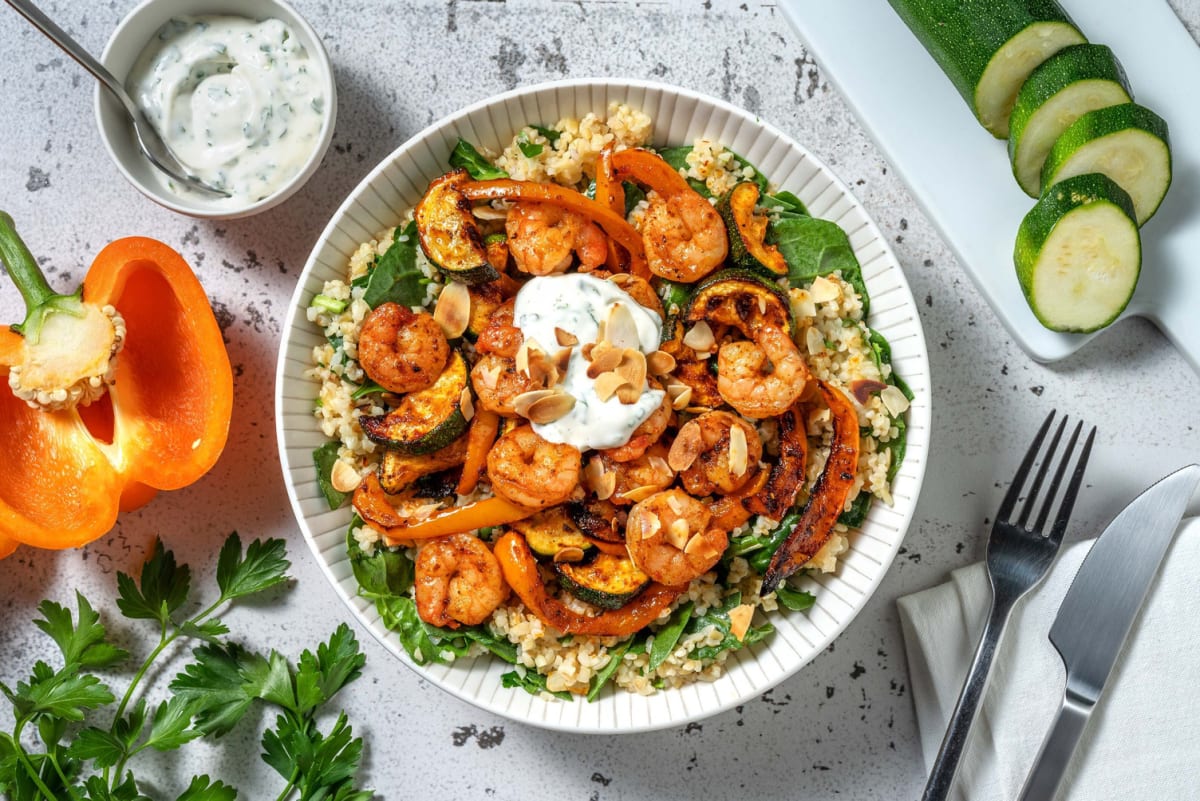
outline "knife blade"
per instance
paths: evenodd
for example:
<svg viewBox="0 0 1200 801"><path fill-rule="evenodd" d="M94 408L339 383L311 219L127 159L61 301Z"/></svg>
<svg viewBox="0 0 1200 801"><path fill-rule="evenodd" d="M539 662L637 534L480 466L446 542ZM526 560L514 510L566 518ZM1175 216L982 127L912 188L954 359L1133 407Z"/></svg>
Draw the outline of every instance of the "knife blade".
<svg viewBox="0 0 1200 801"><path fill-rule="evenodd" d="M1065 596L1048 636L1066 666L1066 684L1063 703L1044 741L1020 795L1018 801L1050 801L1055 797L1077 744L1100 697L1193 493L1200 484L1200 465L1189 465L1155 483L1124 508L1100 535L1085 558Z"/></svg>

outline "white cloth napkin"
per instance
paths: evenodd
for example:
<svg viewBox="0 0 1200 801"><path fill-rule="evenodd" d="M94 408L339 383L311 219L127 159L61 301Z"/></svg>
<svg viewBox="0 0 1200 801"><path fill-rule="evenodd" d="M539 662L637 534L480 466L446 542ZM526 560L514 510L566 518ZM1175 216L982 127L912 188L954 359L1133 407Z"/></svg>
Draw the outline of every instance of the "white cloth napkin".
<svg viewBox="0 0 1200 801"><path fill-rule="evenodd" d="M1077 750L1057 801L1179 801L1200 799L1200 518L1191 518L1182 524ZM1061 703L1065 677L1063 665L1047 636L1060 604L1092 541L1066 547L1046 580L1017 607L994 662L991 681L960 768L953 798L962 801L1014 801ZM975 564L951 573L950 582L898 600L926 771L932 766L981 632L991 598L983 564Z"/></svg>

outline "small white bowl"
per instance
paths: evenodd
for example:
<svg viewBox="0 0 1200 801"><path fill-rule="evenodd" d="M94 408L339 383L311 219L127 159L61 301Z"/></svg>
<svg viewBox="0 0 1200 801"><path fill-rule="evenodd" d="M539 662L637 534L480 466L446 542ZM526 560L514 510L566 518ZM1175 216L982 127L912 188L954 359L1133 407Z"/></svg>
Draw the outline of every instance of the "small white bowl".
<svg viewBox="0 0 1200 801"><path fill-rule="evenodd" d="M229 219L250 216L278 205L297 191L316 171L333 137L337 108L336 88L331 63L319 36L300 14L282 0L145 0L126 16L113 33L101 57L102 63L123 83L138 57L160 28L172 18L203 15L227 15L259 20L273 18L281 20L300 41L315 63L327 100L325 117L320 130L318 144L299 173L271 195L249 204L226 198L209 198L194 192L184 196L170 189L167 176L152 166L138 148L131 126L117 101L97 83L95 91L95 108L98 127L106 149L125 178L145 195L166 208L194 217L210 219Z"/></svg>

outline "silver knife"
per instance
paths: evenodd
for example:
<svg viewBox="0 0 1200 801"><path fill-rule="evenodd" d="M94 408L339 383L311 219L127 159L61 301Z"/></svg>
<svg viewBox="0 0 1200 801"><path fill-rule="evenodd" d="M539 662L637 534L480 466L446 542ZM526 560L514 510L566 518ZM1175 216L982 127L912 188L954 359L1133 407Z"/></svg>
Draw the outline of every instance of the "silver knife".
<svg viewBox="0 0 1200 801"><path fill-rule="evenodd" d="M1066 666L1066 684L1064 701L1025 782L1018 801L1050 801L1054 798L1079 740L1162 561L1190 499L1200 481L1200 465L1188 465L1154 484L1122 510L1095 542L1080 567L1062 603L1048 636Z"/></svg>

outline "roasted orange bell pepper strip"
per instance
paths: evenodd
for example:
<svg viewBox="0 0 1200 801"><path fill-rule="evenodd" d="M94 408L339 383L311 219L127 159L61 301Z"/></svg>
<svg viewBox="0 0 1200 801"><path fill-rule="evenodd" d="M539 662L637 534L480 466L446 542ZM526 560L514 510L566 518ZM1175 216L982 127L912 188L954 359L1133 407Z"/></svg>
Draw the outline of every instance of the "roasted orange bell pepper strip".
<svg viewBox="0 0 1200 801"><path fill-rule="evenodd" d="M401 525L387 528L384 534L389 544L395 544L440 537L473 531L481 528L498 526L524 519L535 514L540 510L514 504L498 496L494 496L470 504L439 510L430 517L418 520L407 520Z"/></svg>
<svg viewBox="0 0 1200 801"><path fill-rule="evenodd" d="M48 548L79 547L110 531L119 512L146 504L157 490L177 489L196 481L214 465L225 445L232 408L232 373L222 336L202 286L181 256L165 244L146 238L123 238L102 249L89 270L79 293L56 295L14 230L11 218L0 211L0 257L25 299L29 313L22 324L0 331L0 379L0 426L0 554L13 542Z"/></svg>
<svg viewBox="0 0 1200 801"><path fill-rule="evenodd" d="M517 532L509 530L497 540L494 551L507 583L530 611L546 624L565 634L581 634L605 636L625 636L637 632L656 619L668 609L684 588L652 583L621 609L607 610L595 616L582 615L570 609L548 593L541 579L536 560L524 537Z"/></svg>
<svg viewBox="0 0 1200 801"><path fill-rule="evenodd" d="M840 391L822 381L818 381L818 391L831 412L834 430L828 458L822 472L815 483L807 505L796 526L775 552L765 573L761 592L765 594L774 590L789 576L811 559L829 539L851 491L857 471L860 450L858 418L854 407Z"/></svg>
<svg viewBox="0 0 1200 801"><path fill-rule="evenodd" d="M613 154L612 165L615 178L619 181L632 181L643 185L663 195L673 195L678 193L695 191L681 175L660 156L652 151L641 148L631 148Z"/></svg>
<svg viewBox="0 0 1200 801"><path fill-rule="evenodd" d="M581 215L597 224L630 254L631 271L637 274L649 274L645 259L645 251L641 235L625 220L624 216L576 191L558 185L508 179L485 180L461 183L459 189L464 197L472 201L499 200L516 200L551 204Z"/></svg>
<svg viewBox="0 0 1200 801"><path fill-rule="evenodd" d="M598 202L606 206L615 213L624 217L626 200L623 184L613 173L612 160L614 145L610 142L599 153L597 161L595 179L595 197ZM610 271L620 272L625 270L622 254L615 242L610 239L607 244L608 250L606 265Z"/></svg>
<svg viewBox="0 0 1200 801"><path fill-rule="evenodd" d="M494 443L500 426L500 416L496 412L484 409L477 409L471 423L468 436L467 454L456 490L458 495L468 495L476 488L481 474L486 465L487 454Z"/></svg>

